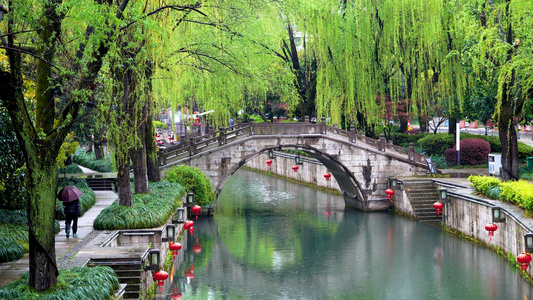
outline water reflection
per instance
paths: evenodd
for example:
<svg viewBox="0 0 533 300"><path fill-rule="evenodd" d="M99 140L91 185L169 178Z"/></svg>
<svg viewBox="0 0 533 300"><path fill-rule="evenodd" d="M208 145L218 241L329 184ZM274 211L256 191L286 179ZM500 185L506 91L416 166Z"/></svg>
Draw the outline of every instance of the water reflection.
<svg viewBox="0 0 533 300"><path fill-rule="evenodd" d="M185 262L175 271L172 293L182 293L183 299L366 299L525 299L532 294L532 289L507 262L490 251L443 233L439 230L408 219L386 213L364 213L344 207L342 198L314 189L248 171L238 171L228 182L222 192L214 218L200 218L195 224L194 236L187 235L188 241L184 247Z"/></svg>

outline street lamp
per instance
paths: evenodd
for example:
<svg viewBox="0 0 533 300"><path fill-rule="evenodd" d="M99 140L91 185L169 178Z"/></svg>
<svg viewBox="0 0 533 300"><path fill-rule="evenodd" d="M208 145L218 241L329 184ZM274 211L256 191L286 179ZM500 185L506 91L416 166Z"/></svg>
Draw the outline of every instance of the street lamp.
<svg viewBox="0 0 533 300"><path fill-rule="evenodd" d="M146 270L159 270L160 256L160 250L158 249L151 249L149 252L148 256L149 264L146 268Z"/></svg>
<svg viewBox="0 0 533 300"><path fill-rule="evenodd" d="M185 211L184 208L178 208L173 216L172 221L173 224L182 223L186 222L185 221L184 214Z"/></svg>
<svg viewBox="0 0 533 300"><path fill-rule="evenodd" d="M394 178L388 178L388 188L392 188L390 189L396 188L398 184L398 180Z"/></svg>
<svg viewBox="0 0 533 300"><path fill-rule="evenodd" d="M533 251L533 233L525 233L524 236L525 251L528 253L532 253Z"/></svg>
<svg viewBox="0 0 533 300"><path fill-rule="evenodd" d="M174 242L175 240L175 225L170 224L166 226L166 236L168 237L160 239L163 242Z"/></svg>
<svg viewBox="0 0 533 300"><path fill-rule="evenodd" d="M187 205L192 205L194 203L194 199L195 195L194 193L188 193L187 196Z"/></svg>
<svg viewBox="0 0 533 300"><path fill-rule="evenodd" d="M275 159L274 153L273 150L269 150L268 153L269 159Z"/></svg>
<svg viewBox="0 0 533 300"><path fill-rule="evenodd" d="M500 222L506 222L505 218L503 216L502 218L502 213L500 207L494 206L492 208L491 206L492 214L492 221L493 223Z"/></svg>
<svg viewBox="0 0 533 300"><path fill-rule="evenodd" d="M302 165L301 158L300 156L296 156L295 159L296 166L297 165Z"/></svg>

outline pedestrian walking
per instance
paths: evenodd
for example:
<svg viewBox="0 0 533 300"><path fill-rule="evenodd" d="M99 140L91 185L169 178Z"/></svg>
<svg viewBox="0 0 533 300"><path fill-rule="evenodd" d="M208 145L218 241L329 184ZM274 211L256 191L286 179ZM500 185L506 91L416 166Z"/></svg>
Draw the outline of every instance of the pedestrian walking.
<svg viewBox="0 0 533 300"><path fill-rule="evenodd" d="M75 186L65 186L59 193L57 196L59 200L63 202L65 215L65 227L66 237L69 238L71 226L72 222L72 227L73 237L77 237L77 226L78 218L81 213L81 205L79 199L82 195L82 192Z"/></svg>
<svg viewBox="0 0 533 300"><path fill-rule="evenodd" d="M71 222L72 224L72 229L73 237L77 237L77 228L78 218L81 212L81 205L79 200L73 200L75 201L67 202L63 202L65 214L65 225L66 237L69 238L70 231L71 227Z"/></svg>

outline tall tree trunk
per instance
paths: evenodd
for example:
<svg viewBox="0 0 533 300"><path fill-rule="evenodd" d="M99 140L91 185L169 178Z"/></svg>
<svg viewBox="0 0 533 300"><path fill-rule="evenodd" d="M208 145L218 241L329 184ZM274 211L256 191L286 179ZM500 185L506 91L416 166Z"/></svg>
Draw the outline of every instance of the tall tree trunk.
<svg viewBox="0 0 533 300"><path fill-rule="evenodd" d="M151 113L149 110L146 125L145 144L146 142L146 159L148 178L149 182L157 182L161 180L160 175L156 144L155 137L152 120Z"/></svg>
<svg viewBox="0 0 533 300"><path fill-rule="evenodd" d="M124 153L119 156L116 156L117 168L118 193L119 199L119 205L126 206L132 206L132 194L130 186L130 166L129 162L130 158L127 153Z"/></svg>
<svg viewBox="0 0 533 300"><path fill-rule="evenodd" d="M104 156L102 144L102 140L98 138L97 138L93 141L93 145L95 156L96 159L99 160L104 158Z"/></svg>
<svg viewBox="0 0 533 300"><path fill-rule="evenodd" d="M55 158L57 156L48 151L40 151L33 153L29 153L29 160L27 159L27 176L26 186L28 198L28 205L27 210L28 214L29 234L29 260L30 270L30 285L39 291L43 291L56 284L57 280L58 272L56 264L55 245L54 218L56 192L57 170Z"/></svg>
<svg viewBox="0 0 533 300"><path fill-rule="evenodd" d="M135 193L148 193L149 191L148 179L147 170L147 159L145 143L146 141L145 134L146 136L146 127L143 121L140 121L144 124L138 127L138 137L142 145L136 148L131 151L132 152L131 156L133 165L134 177L134 181Z"/></svg>
<svg viewBox="0 0 533 300"><path fill-rule="evenodd" d="M519 158L517 134L514 123L515 111L516 107L515 106L516 101L513 99L513 88L515 80L515 75L513 70L512 78L510 82L505 82L502 87L503 91L498 118L498 124L499 136L501 144L502 162L502 178L504 181L513 180L519 180Z"/></svg>

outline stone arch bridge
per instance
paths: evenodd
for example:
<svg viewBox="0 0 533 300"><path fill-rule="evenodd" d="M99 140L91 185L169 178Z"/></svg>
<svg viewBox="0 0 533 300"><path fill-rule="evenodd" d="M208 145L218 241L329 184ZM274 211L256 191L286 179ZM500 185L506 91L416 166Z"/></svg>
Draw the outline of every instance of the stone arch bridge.
<svg viewBox="0 0 533 300"><path fill-rule="evenodd" d="M217 197L229 177L249 160L261 154L266 158L269 150L286 150L291 149L303 151L323 164L335 178L344 197L346 204L362 210L385 210L391 205L386 198L387 178L392 177L426 175L429 171L425 156L415 152L412 144L408 149L387 143L383 136L378 140L334 127L328 126L323 123L316 124L305 122L301 123L260 123L238 124L232 127L224 128L210 134L173 146L160 149L158 158L161 172L176 165L185 164L200 168L211 180Z"/></svg>

